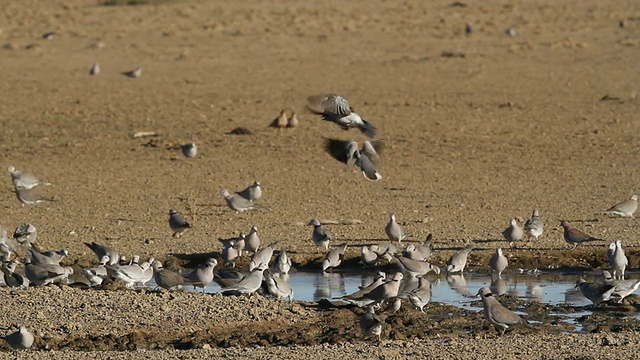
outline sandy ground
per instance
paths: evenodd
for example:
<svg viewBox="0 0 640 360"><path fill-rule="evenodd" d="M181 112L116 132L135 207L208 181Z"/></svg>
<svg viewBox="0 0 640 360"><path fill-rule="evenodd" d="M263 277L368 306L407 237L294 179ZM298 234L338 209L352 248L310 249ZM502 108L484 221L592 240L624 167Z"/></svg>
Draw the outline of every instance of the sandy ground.
<svg viewBox="0 0 640 360"><path fill-rule="evenodd" d="M159 5L103 6L96 1L26 1L6 3L0 11L2 65L0 69L0 150L3 168L13 165L46 178L54 184L41 190L58 201L23 207L14 196L8 173L0 197L0 224L10 231L24 221L37 226L42 249L68 248L71 254L67 264L86 264L97 261L82 241L94 241L112 246L127 255L156 256L175 268L194 255L220 252L219 237L228 237L257 224L263 242L287 248L297 265L311 267L320 258L310 240L310 228L300 225L312 218L361 220L361 225L329 226L338 243L351 244L347 257L357 257L360 245L383 241L388 212L395 212L414 242L434 233L434 263L441 265L456 250L473 241L479 247L470 256L470 269L483 269L493 249L507 246L500 234L513 216L525 220L536 207L547 225L543 237L506 251L513 267L606 267L605 247L609 240L622 239L633 269L638 267L639 221L602 216L601 211L637 192L640 122L638 115L640 9L636 1L509 2L489 1L478 3L429 2L329 1L314 4L291 1L166 1ZM305 111L306 96L323 92L344 94L355 109L376 125L387 146L378 167L384 179L369 183L357 171L346 169L323 151L323 137L362 140L356 130L345 132ZM565 358L577 353L598 358L612 351L630 351L623 341L616 346L599 347L602 335L514 335L514 356L533 357L567 339ZM400 356L436 350L443 359L460 350L492 355L498 346L491 332L482 329L451 344L436 339L405 344L395 336L381 347L382 356ZM2 324L40 324L39 313L53 306L64 290L89 307L105 296L64 289L29 289L29 296L52 297L49 302L34 302L19 313L3 312ZM238 191L256 180L263 182L262 210L236 215L218 194L223 187ZM563 219L606 241L572 250L563 241L559 222ZM171 238L166 215L172 206L185 215L195 227L179 239ZM267 348L255 356L290 357L326 349L323 345ZM300 127L280 131L266 127L281 109L299 112ZM365 358L368 345L357 338L327 348L333 353ZM157 332L155 322L134 325L119 321L106 331L114 337L136 331ZM73 341L74 328L83 328L85 319L73 316L57 331ZM195 159L184 159L176 145L194 140L201 150ZM128 309L131 294L115 291L110 309ZM154 295L143 294L134 301L155 315ZM209 328L198 319L185 316L183 326L193 332ZM141 65L142 76L133 80L120 74ZM256 319L231 317L222 324L250 324ZM239 125L250 129L254 135L226 135ZM94 61L102 67L100 76L87 75ZM48 327L35 333L50 340L56 333ZM195 294L171 294L179 302L189 301ZM157 132L157 137L133 138L140 131ZM250 355L238 349L223 353L238 357ZM222 354L215 349L184 356ZM624 331L618 336L633 343L633 335ZM310 321L302 309L295 321ZM287 317L274 310L274 319L285 322ZM47 41L41 35L52 30L57 34ZM504 32L511 25L517 32L512 38ZM464 24L469 22L474 32L465 35ZM113 310L103 316L128 317ZM220 321L227 313L207 315ZM152 356L181 356L171 351Z"/></svg>

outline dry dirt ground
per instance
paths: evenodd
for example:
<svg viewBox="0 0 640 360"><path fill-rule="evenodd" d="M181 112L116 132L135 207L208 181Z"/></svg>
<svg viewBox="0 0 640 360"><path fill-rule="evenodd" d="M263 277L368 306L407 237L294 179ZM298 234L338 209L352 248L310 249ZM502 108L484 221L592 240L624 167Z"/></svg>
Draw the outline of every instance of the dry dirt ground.
<svg viewBox="0 0 640 360"><path fill-rule="evenodd" d="M639 86L640 7L637 1L503 1L463 2L441 1L221 1L169 0L156 4L106 6L95 0L9 1L0 8L0 124L0 166L13 165L46 178L54 184L42 190L57 201L22 207L14 196L8 173L0 194L0 224L10 231L23 221L36 225L42 249L68 248L71 254L67 264L87 264L97 260L82 241L102 242L128 255L156 256L176 268L194 255L220 252L218 239L258 225L263 242L287 248L298 267L313 267L320 258L310 240L309 219L358 219L362 224L329 227L337 243L353 244L346 257L357 258L360 245L383 241L388 212L395 212L414 242L433 232L436 250L433 261L440 266L457 249L472 241L477 245L468 266L482 270L494 247L507 247L500 234L513 216L524 220L537 207L546 223L545 235L506 252L513 267L606 267L605 247L609 240L622 239L633 269L640 265L638 220L605 217L600 212L638 192L640 151ZM35 329L39 346L66 349L211 348L182 353L168 351L141 354L156 357L228 355L232 357L373 356L356 329L356 310L319 311L316 304L293 303L285 306L262 299L232 299L183 293L104 292L57 287L2 294L15 307L1 312L4 326L23 322ZM441 339L423 323L416 335L406 323L400 331L387 328L376 353L381 357L424 355L435 357L500 357L497 349L509 348L506 357L632 356L636 326L620 319L601 331L616 330L616 339L603 340L602 334L549 335L525 330L499 340L481 327L479 314L460 314L460 324L448 328L456 340ZM305 111L306 96L324 92L344 94L355 109L376 125L387 146L378 167L384 179L372 183L330 158L323 150L323 137L363 139L355 130L345 132ZM236 215L218 194L223 187L238 191L256 180L264 185L263 209ZM572 250L563 241L559 220L564 219L606 241ZM166 213L173 206L195 226L180 239L171 238ZM297 128L280 131L266 127L281 109L298 112L302 124ZM185 160L176 145L195 140L200 150L198 157ZM178 305L194 301L211 303L203 315ZM133 80L120 74L141 65L142 76ZM66 351L40 355L83 358L83 354ZM228 135L236 126L250 129L253 135ZM101 66L100 76L87 75L94 61ZM417 313L405 308L398 319L414 319ZM133 138L140 131L157 132L157 137ZM239 316L225 310L239 303ZM434 303L436 315L450 310ZM292 345L261 348L254 353L254 345ZM100 357L142 356L101 353ZM46 41L41 34L53 31L55 35ZM504 33L512 25L516 36ZM270 309L269 316L253 309ZM51 312L62 317L46 320ZM465 34L465 22L474 30Z"/></svg>

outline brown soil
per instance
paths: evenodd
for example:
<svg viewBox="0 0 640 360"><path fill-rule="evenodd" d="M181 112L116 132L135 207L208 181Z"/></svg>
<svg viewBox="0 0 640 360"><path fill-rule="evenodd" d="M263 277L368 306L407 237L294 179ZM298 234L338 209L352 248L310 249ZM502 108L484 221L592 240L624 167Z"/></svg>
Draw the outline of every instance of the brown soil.
<svg viewBox="0 0 640 360"><path fill-rule="evenodd" d="M1 198L0 224L9 230L25 221L37 226L42 249L68 248L70 264L85 265L97 261L82 241L94 241L112 246L127 255L155 256L177 269L220 251L219 239L258 225L263 242L287 248L298 268L312 268L319 258L305 223L311 218L362 221L353 225L329 225L338 243L349 242L348 265L356 267L360 245L383 241L388 212L395 212L414 242L433 232L435 243L434 263L441 266L452 253L472 241L479 247L471 253L469 268L482 271L495 247L508 247L500 235L512 217L525 219L537 207L547 225L543 237L506 250L512 268L562 268L580 271L607 267L605 250L609 240L622 239L633 269L639 267L639 221L604 216L600 212L638 191L639 120L638 115L640 8L636 1L525 2L327 1L318 3L172 0L137 6L104 6L93 0L23 1L5 3L0 13L1 75L0 148L5 169L9 164L47 178L54 185L41 189L58 201L22 207L13 195L8 174ZM185 293L163 294L50 287L5 296L14 307L2 311L3 324L27 323L37 334L40 348L87 350L177 349L284 345L252 352L215 349L184 353L187 357L216 355L291 358L307 355L370 357L356 325L358 309L317 310L314 303L279 304L257 297L246 299ZM496 350L508 344L511 357L629 356L637 322L616 317L617 311L598 313L583 320L595 324L588 330L621 331L614 341L599 334L558 335L567 329L563 321L555 330L539 305L529 315L543 323L499 339L481 326L481 315L433 303L425 316L409 308L387 321L379 356L413 356L456 357L454 350L497 357ZM387 145L379 167L383 180L370 183L323 152L323 137L363 139L354 129L347 133L303 110L307 95L330 91L345 95L353 107L374 123ZM223 187L238 191L256 180L264 185L263 209L236 215L218 194ZM606 240L573 249L562 240L561 219ZM179 239L170 237L166 213L174 206L195 226ZM282 108L298 112L301 123L296 129L277 130L266 127ZM194 159L183 159L177 144L194 140L200 151ZM183 304L212 302L205 315ZM142 76L133 80L119 73L142 66ZM93 62L100 63L102 74L92 77L87 74ZM238 126L251 130L251 135L226 134ZM156 132L156 137L134 138L141 131ZM228 308L242 302L242 317ZM52 30L57 34L47 41L40 36ZM167 350L154 356L183 356ZM516 37L504 33L508 26L516 28ZM465 35L464 24L470 23L474 32Z"/></svg>

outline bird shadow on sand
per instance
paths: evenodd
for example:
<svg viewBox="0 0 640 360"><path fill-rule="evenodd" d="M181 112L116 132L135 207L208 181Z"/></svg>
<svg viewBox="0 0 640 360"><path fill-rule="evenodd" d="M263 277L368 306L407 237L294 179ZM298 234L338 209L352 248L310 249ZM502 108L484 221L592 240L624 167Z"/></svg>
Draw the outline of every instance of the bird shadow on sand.
<svg viewBox="0 0 640 360"><path fill-rule="evenodd" d="M194 268L206 262L210 258L220 258L222 252L216 251L212 251L214 252L198 253L187 254L185 253L170 253L169 255L181 260L186 261L186 262L183 266L187 268Z"/></svg>

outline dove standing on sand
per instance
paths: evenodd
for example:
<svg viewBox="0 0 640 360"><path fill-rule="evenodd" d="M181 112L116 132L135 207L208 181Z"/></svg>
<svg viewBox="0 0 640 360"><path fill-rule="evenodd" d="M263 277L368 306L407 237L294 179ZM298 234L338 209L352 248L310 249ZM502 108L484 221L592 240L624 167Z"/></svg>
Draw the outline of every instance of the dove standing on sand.
<svg viewBox="0 0 640 360"><path fill-rule="evenodd" d="M307 105L310 110L315 113L321 115L323 120L333 122L345 130L355 127L359 128L361 132L370 138L375 137L376 128L371 123L363 119L360 115L355 112L344 97L333 94L322 94L308 97L307 101Z"/></svg>
<svg viewBox="0 0 640 360"><path fill-rule="evenodd" d="M579 278L576 283L575 288L579 288L583 295L593 303L593 306L597 306L601 302L609 300L611 296L615 290L615 286L610 284L592 283L587 282L583 279Z"/></svg>
<svg viewBox="0 0 640 360"><path fill-rule="evenodd" d="M400 255L396 254L395 257L402 270L410 276L414 277L418 277L423 276L432 271L436 274L440 274L440 268L424 261L414 260L404 257Z"/></svg>
<svg viewBox="0 0 640 360"><path fill-rule="evenodd" d="M274 250L273 246L270 245L256 252L253 256L249 264L249 272L256 268L260 266L260 264L266 264L268 268L270 262L273 255Z"/></svg>
<svg viewBox="0 0 640 360"><path fill-rule="evenodd" d="M84 244L92 250L96 255L98 259L102 262L104 256L108 256L109 260L107 264L112 265L118 264L120 257L117 251L107 246L101 245L94 242L90 243L85 242Z"/></svg>
<svg viewBox="0 0 640 360"><path fill-rule="evenodd" d="M105 266L109 261L109 257L105 255L100 261L100 262L97 266L90 268L82 268L84 274L91 286L101 285L108 276L107 271Z"/></svg>
<svg viewBox="0 0 640 360"><path fill-rule="evenodd" d="M523 321L519 316L506 308L498 302L489 288L483 287L478 291L477 296L481 296L483 304L485 318L494 325L495 328L498 332L501 337L509 327L517 324Z"/></svg>
<svg viewBox="0 0 640 360"><path fill-rule="evenodd" d="M29 247L36 241L37 235L37 230L34 225L26 223L18 225L14 231L13 238L19 243L24 246Z"/></svg>
<svg viewBox="0 0 640 360"><path fill-rule="evenodd" d="M262 190L260 181L255 181L254 183L241 191L237 192L237 195L241 196L243 198L252 202L261 198L262 194Z"/></svg>
<svg viewBox="0 0 640 360"><path fill-rule="evenodd" d="M34 335L23 325L21 325L18 331L15 332L8 335L4 338L11 347L16 350L27 350L33 346L34 340Z"/></svg>
<svg viewBox="0 0 640 360"><path fill-rule="evenodd" d="M418 287L413 290L407 294L409 301L418 309L424 314L423 308L430 302L431 296L431 283L427 279L420 277L418 280Z"/></svg>
<svg viewBox="0 0 640 360"><path fill-rule="evenodd" d="M283 128L287 127L288 121L287 117L286 112L285 110L281 110L279 116L272 121L269 126L271 127L278 128Z"/></svg>
<svg viewBox="0 0 640 360"><path fill-rule="evenodd" d="M198 151L197 147L194 141L190 143L188 143L180 145L181 149L183 155L188 158L192 158L196 156Z"/></svg>
<svg viewBox="0 0 640 360"><path fill-rule="evenodd" d="M634 194L629 199L619 203L615 205L609 209L604 212L604 214L617 215L623 217L633 217L634 212L638 209L638 196Z"/></svg>
<svg viewBox="0 0 640 360"><path fill-rule="evenodd" d="M286 126L289 128L293 128L298 126L299 125L299 121L296 112L292 112L292 113L291 117L288 118Z"/></svg>
<svg viewBox="0 0 640 360"><path fill-rule="evenodd" d="M385 232L390 241L397 241L399 244L407 235L402 228L397 222L395 213L390 213L389 217L389 221L385 227Z"/></svg>
<svg viewBox="0 0 640 360"><path fill-rule="evenodd" d="M235 245L235 240L233 239L223 240L223 249L221 253L221 257L224 262L224 265L231 265L234 269L236 261L239 256L239 252Z"/></svg>
<svg viewBox="0 0 640 360"><path fill-rule="evenodd" d="M376 181L382 179L382 175L377 171L374 165L379 159L379 152L381 151L383 142L380 140L371 142L365 141L361 150L358 150L357 142L332 139L326 139L325 150L335 159L345 164L349 167L355 165L359 167L363 175L367 180Z"/></svg>
<svg viewBox="0 0 640 360"><path fill-rule="evenodd" d="M342 262L342 258L343 258L347 248L347 243L344 243L339 246L327 252L321 266L323 273L330 269L338 267Z"/></svg>
<svg viewBox="0 0 640 360"><path fill-rule="evenodd" d="M281 249L272 266L274 273L284 275L288 274L292 266L292 260L288 257L286 249Z"/></svg>
<svg viewBox="0 0 640 360"><path fill-rule="evenodd" d="M245 247L248 252L254 253L258 251L260 247L261 243L260 239L258 235L258 230L257 226L252 226L248 235L246 235L245 240Z"/></svg>
<svg viewBox="0 0 640 360"><path fill-rule="evenodd" d="M474 248L474 244L469 244L463 249L451 256L447 262L446 273L454 273L458 272L462 273L465 267L467 262L467 258L469 254Z"/></svg>
<svg viewBox="0 0 640 360"><path fill-rule="evenodd" d="M94 76L99 75L101 70L98 64L96 63L94 63L90 69L89 74L89 75Z"/></svg>
<svg viewBox="0 0 640 360"><path fill-rule="evenodd" d="M153 269L154 275L154 279L157 286L163 288L167 290L177 290L182 289L186 282L187 282L185 278L178 274L168 269L164 269L162 263L156 259L151 265Z"/></svg>
<svg viewBox="0 0 640 360"><path fill-rule="evenodd" d="M607 256L612 269L613 274L613 278L624 279L625 270L629 263L624 250L622 247L622 243L620 239L610 243L609 248L607 252Z"/></svg>
<svg viewBox="0 0 640 360"><path fill-rule="evenodd" d="M141 67L137 67L134 69L129 71L123 72L121 73L124 75L130 78L136 78L140 77L142 72L142 68Z"/></svg>
<svg viewBox="0 0 640 360"><path fill-rule="evenodd" d="M524 233L522 229L517 222L516 218L512 218L509 225L502 233L504 237L509 243L510 247L515 247L515 243L520 240L524 237Z"/></svg>
<svg viewBox="0 0 640 360"><path fill-rule="evenodd" d="M48 201L55 201L54 197L40 194L36 189L29 190L21 186L15 184L14 188L15 194L18 200L24 205L32 205Z"/></svg>
<svg viewBox="0 0 640 360"><path fill-rule="evenodd" d="M33 286L43 286L64 281L73 273L72 267L63 267L59 265L46 264L40 265L31 264L30 259L27 257L25 264L25 275Z"/></svg>
<svg viewBox="0 0 640 360"><path fill-rule="evenodd" d="M596 241L602 241L603 239L593 237L573 227L567 220L561 222L561 225L564 229L563 235L564 239L568 244L573 245L573 250L580 244L585 242Z"/></svg>
<svg viewBox="0 0 640 360"><path fill-rule="evenodd" d="M195 269L189 273L186 277L188 281L194 288L199 287L203 288L203 293L205 292L205 288L213 281L214 277L214 269L218 264L216 258L209 258L203 265Z"/></svg>
<svg viewBox="0 0 640 360"><path fill-rule="evenodd" d="M606 285L613 285L615 289L611 295L614 296L614 295L619 297L618 303L622 303L623 299L637 290L640 286L640 279L620 280L615 280L611 274L606 269L603 273L603 280Z"/></svg>
<svg viewBox="0 0 640 360"><path fill-rule="evenodd" d="M16 272L17 267L20 263L16 260L11 261L2 263L1 268L6 286L11 287L22 287L23 289L27 289L29 285L29 280L24 276Z"/></svg>
<svg viewBox="0 0 640 360"><path fill-rule="evenodd" d="M40 179L29 173L23 172L17 169L13 166L9 166L8 171L11 175L13 183L16 187L20 187L25 190L30 190L37 186L42 185L51 185L51 183Z"/></svg>
<svg viewBox="0 0 640 360"><path fill-rule="evenodd" d="M376 315L373 306L369 306L366 313L363 314L360 319L360 328L365 336L376 336L379 342L381 340L381 335L383 326L385 322L383 319Z"/></svg>
<svg viewBox="0 0 640 360"><path fill-rule="evenodd" d="M179 237L188 229L192 227L175 209L171 208L169 211L169 224L170 228L173 232L173 237Z"/></svg>
<svg viewBox="0 0 640 360"><path fill-rule="evenodd" d="M332 238L331 234L325 229L318 219L314 218L306 225L312 225L314 228L312 234L312 239L319 253L321 247L324 247L326 252L328 249L329 243Z"/></svg>
<svg viewBox="0 0 640 360"><path fill-rule="evenodd" d="M237 194L232 194L226 189L222 189L219 194L224 197L228 207L235 211L240 213L245 211L254 209L255 205L252 202Z"/></svg>
<svg viewBox="0 0 640 360"><path fill-rule="evenodd" d="M222 294L227 295L251 294L258 290L261 287L263 279L263 273L268 267L268 265L262 262L258 267L254 268L250 273L246 275L235 285L231 287L224 290Z"/></svg>
<svg viewBox="0 0 640 360"><path fill-rule="evenodd" d="M538 209L534 209L531 218L526 221L524 225L524 230L527 235L535 238L536 240L543 234L544 228L543 222L539 215Z"/></svg>
<svg viewBox="0 0 640 360"><path fill-rule="evenodd" d="M154 272L151 265L155 260L152 258L140 264L122 265L106 265L107 273L111 278L120 280L124 282L127 288L133 288L137 284L144 286L149 281L153 278Z"/></svg>
<svg viewBox="0 0 640 360"><path fill-rule="evenodd" d="M489 260L489 266L492 274L496 273L498 277L501 277L501 273L507 268L508 264L508 259L504 256L501 248L497 248L495 254L493 254Z"/></svg>

